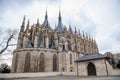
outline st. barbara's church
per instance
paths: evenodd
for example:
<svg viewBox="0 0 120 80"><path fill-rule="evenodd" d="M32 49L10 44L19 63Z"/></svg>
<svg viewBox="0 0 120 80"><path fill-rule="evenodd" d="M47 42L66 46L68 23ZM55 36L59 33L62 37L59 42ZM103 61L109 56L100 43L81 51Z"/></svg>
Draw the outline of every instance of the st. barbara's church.
<svg viewBox="0 0 120 80"><path fill-rule="evenodd" d="M67 30L67 26L64 26L62 22L62 18L61 13L59 10L58 20L58 24L52 27L49 22L48 17L47 11L46 9L45 18L42 24L41 25L38 18L36 24L30 25L29 20L28 21L26 25L25 24L25 15L24 17L20 29L18 37L17 47L14 51L13 54L12 67L12 71L13 73L26 72L76 72L77 75L107 75L106 63L105 58L102 54L99 54L98 46L95 39L94 39L87 34L83 33L85 32L80 33L80 31L77 31L76 27L74 27L74 32L71 26L70 24ZM103 71L101 70L105 70L101 73L99 73L99 71ZM102 69L99 65L103 66ZM52 28L55 27L54 29Z"/></svg>

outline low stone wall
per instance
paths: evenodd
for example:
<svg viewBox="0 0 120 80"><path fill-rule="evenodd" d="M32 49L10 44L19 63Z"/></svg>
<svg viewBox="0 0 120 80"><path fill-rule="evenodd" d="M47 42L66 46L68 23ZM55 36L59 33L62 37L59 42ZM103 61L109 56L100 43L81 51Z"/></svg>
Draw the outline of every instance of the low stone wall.
<svg viewBox="0 0 120 80"><path fill-rule="evenodd" d="M65 75L76 75L75 72L40 72L36 73L9 73L5 74L7 73L1 74L0 73L0 78L19 78L32 77L41 77L52 76ZM112 70L112 74L108 75L109 76L120 76L120 70L116 69L114 70Z"/></svg>
<svg viewBox="0 0 120 80"><path fill-rule="evenodd" d="M51 76L64 75L75 75L75 73L73 72L39 72L37 73L11 73L7 74L9 73L5 74L0 74L0 78L18 78L31 77L40 77Z"/></svg>
<svg viewBox="0 0 120 80"><path fill-rule="evenodd" d="M111 75L109 76L120 76L120 69L113 69Z"/></svg>

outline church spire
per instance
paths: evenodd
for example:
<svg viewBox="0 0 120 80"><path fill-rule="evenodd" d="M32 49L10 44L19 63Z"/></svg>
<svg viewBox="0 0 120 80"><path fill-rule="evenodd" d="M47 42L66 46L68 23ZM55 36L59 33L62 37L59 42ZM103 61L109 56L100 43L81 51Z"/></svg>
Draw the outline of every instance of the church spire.
<svg viewBox="0 0 120 80"><path fill-rule="evenodd" d="M76 25L75 27L75 34L77 34Z"/></svg>
<svg viewBox="0 0 120 80"><path fill-rule="evenodd" d="M28 30L29 28L29 19L26 27Z"/></svg>
<svg viewBox="0 0 120 80"><path fill-rule="evenodd" d="M58 21L58 25L56 30L59 32L62 32L63 31L63 27L61 14L60 10L59 9L59 14Z"/></svg>
<svg viewBox="0 0 120 80"><path fill-rule="evenodd" d="M48 22L48 27L50 27L48 19L47 8L46 9L45 15L45 19L43 23L44 28L47 24Z"/></svg>
<svg viewBox="0 0 120 80"><path fill-rule="evenodd" d="M91 41L91 38L89 33L89 39L88 37L89 41Z"/></svg>
<svg viewBox="0 0 120 80"><path fill-rule="evenodd" d="M69 27L68 32L73 33L73 31L71 27L71 25L69 25Z"/></svg>
<svg viewBox="0 0 120 80"><path fill-rule="evenodd" d="M25 26L25 16L24 14L23 23L22 21L22 26Z"/></svg>
<svg viewBox="0 0 120 80"><path fill-rule="evenodd" d="M48 19L47 10L47 6L46 8L45 19Z"/></svg>
<svg viewBox="0 0 120 80"><path fill-rule="evenodd" d="M37 24L35 25L39 26L39 17L37 20Z"/></svg>
<svg viewBox="0 0 120 80"><path fill-rule="evenodd" d="M86 38L88 41L88 34L86 32Z"/></svg>
<svg viewBox="0 0 120 80"><path fill-rule="evenodd" d="M25 15L24 15L21 27L20 32L23 32L24 31L25 23Z"/></svg>
<svg viewBox="0 0 120 80"><path fill-rule="evenodd" d="M83 35L83 39L85 39L85 36L84 31L82 31Z"/></svg>
<svg viewBox="0 0 120 80"><path fill-rule="evenodd" d="M57 21L61 21L61 11L59 9L59 19L58 17L59 20Z"/></svg>
<svg viewBox="0 0 120 80"><path fill-rule="evenodd" d="M81 33L79 28L79 34L81 37Z"/></svg>

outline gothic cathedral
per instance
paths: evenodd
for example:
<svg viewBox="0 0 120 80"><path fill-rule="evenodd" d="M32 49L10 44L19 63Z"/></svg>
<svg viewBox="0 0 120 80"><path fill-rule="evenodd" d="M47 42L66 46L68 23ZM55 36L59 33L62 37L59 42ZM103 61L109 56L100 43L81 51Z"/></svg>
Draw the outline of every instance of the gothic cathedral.
<svg viewBox="0 0 120 80"><path fill-rule="evenodd" d="M55 72L53 71L61 72L59 71L68 72L74 72L75 70L75 65L74 61L80 57L86 54L90 54L99 53L98 47L95 39L92 38L83 32L82 34L76 30L76 26L74 32L71 27L70 25L68 30L67 27L62 24L62 20L61 13L59 10L58 25L56 26L55 24L55 29L52 29L54 28L50 26L48 19L47 11L46 9L45 18L43 24L40 24L38 19L36 24L30 25L29 24L29 19L27 25L25 25L25 15L23 19L23 20L18 37L17 47L14 51L13 54L12 67L12 71L13 73L20 72Z"/></svg>

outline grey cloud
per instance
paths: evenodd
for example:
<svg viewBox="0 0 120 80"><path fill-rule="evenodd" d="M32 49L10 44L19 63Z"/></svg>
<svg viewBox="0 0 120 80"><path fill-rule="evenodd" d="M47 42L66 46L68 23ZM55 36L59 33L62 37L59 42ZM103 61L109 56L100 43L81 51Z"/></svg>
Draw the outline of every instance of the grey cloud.
<svg viewBox="0 0 120 80"><path fill-rule="evenodd" d="M40 2L53 4L56 3L58 3L62 0L42 0L44 1L39 0Z"/></svg>
<svg viewBox="0 0 120 80"><path fill-rule="evenodd" d="M73 0L73 4L78 5L78 7L76 6L75 8L77 9L74 9L75 11L66 12L68 11L66 10L62 12L62 10L61 8L63 24L65 25L69 25L69 20L71 20L71 24L74 31L74 26L78 27L77 29L83 30L89 34L93 35L92 36L98 37L105 36L105 37L107 36L103 34L109 34L109 38L108 36L107 39L101 39L104 41L99 41L100 48L101 52L103 49L104 51L107 50L112 49L111 46L115 46L115 44L114 43L118 42L119 45L120 41L120 33L119 35L120 30L120 28L119 30L120 25L117 27L113 25L116 24L120 22L120 0L89 0L91 1L86 0L86 1L85 5L89 5L87 6L80 6L79 3L78 3L81 0L75 0L78 1L77 3L74 1ZM0 20L2 19L2 15L4 15L4 12L8 9L12 9L14 13L14 14L10 16L14 16L15 13L16 14L21 16L23 15L21 15L17 12L18 10L22 12L21 9L24 8L25 10L27 5L27 8L33 4L33 2L37 1L38 2L41 4L45 5L43 6L52 5L54 7L56 7L56 5L60 5L62 1L60 0L0 0L0 10L1 10ZM57 17L54 16L52 19L52 21L56 21L54 23L52 22L49 24L54 24L56 22L57 25ZM65 9L67 6L68 8L70 7L66 5L70 3L68 2L67 4L67 1L65 6L64 4ZM12 23L13 23L11 20L10 25L8 22L9 28ZM108 43L110 43L109 39L113 39L111 40L111 44ZM80 7L84 10L82 11L81 11ZM31 17L35 17L34 15L30 16ZM116 29L114 29L110 27L114 27ZM90 17L94 17L95 18L90 19L92 18ZM91 14L94 15L92 16L91 16ZM14 23L17 23L17 19L16 22ZM3 25L1 22L0 24ZM74 6L73 5L69 5L72 6ZM33 13L35 13L34 11ZM64 15L65 13L65 17ZM117 41L115 42L113 41ZM50 19L49 20L50 22ZM111 26L112 25L114 26ZM96 35L97 34L99 35Z"/></svg>
<svg viewBox="0 0 120 80"><path fill-rule="evenodd" d="M1 20L3 15L4 15L7 10L16 10L14 9L18 10L24 8L25 8L26 5L30 5L34 0L0 0L0 13L1 11L0 20Z"/></svg>
<svg viewBox="0 0 120 80"><path fill-rule="evenodd" d="M80 23L78 24L83 24L81 26L84 31L91 35L94 35L95 37L96 31L96 26L95 22L90 19L83 11L82 14L79 14Z"/></svg>
<svg viewBox="0 0 120 80"><path fill-rule="evenodd" d="M116 28L114 25L115 29L111 32L110 37L112 38L116 41L119 41L120 43L120 28L119 30L120 26L120 23Z"/></svg>

